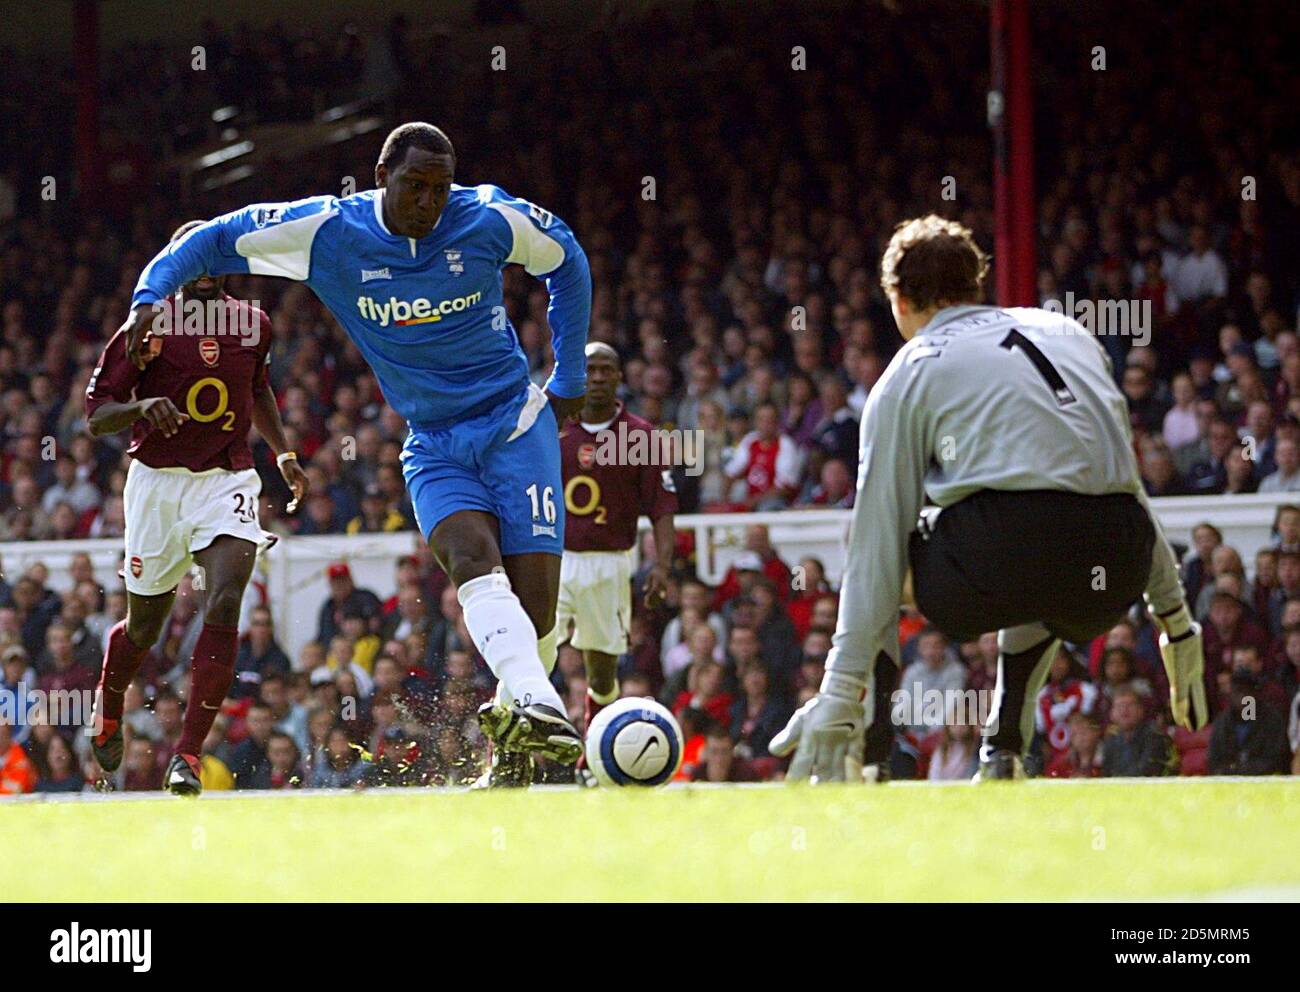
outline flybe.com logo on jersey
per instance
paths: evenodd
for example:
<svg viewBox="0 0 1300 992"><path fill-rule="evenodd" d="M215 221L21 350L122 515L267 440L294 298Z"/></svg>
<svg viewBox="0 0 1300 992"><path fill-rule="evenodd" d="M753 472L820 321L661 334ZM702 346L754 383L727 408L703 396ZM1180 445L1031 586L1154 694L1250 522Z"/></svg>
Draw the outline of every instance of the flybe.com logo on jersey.
<svg viewBox="0 0 1300 992"><path fill-rule="evenodd" d="M364 318L374 321L381 327L396 326L406 326L437 322L445 316L462 312L482 301L483 293L479 291L468 295L437 302L424 298L408 301L390 297L388 301L381 302L367 296L359 297L357 304L359 311Z"/></svg>

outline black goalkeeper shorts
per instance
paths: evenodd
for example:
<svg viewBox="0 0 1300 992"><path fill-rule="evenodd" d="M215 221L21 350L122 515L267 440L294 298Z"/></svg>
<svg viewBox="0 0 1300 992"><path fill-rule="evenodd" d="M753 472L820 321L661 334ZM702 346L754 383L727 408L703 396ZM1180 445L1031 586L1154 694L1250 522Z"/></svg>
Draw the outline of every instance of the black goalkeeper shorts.
<svg viewBox="0 0 1300 992"><path fill-rule="evenodd" d="M916 604L926 619L956 641L970 641L987 632L1039 621L1053 634L1075 644L1087 642L1114 626L1144 591L1150 574L1156 530L1146 510L1136 497L1125 493L1095 496L1056 491L1004 491L982 490L939 512L927 539L924 528L911 535L909 548Z"/></svg>

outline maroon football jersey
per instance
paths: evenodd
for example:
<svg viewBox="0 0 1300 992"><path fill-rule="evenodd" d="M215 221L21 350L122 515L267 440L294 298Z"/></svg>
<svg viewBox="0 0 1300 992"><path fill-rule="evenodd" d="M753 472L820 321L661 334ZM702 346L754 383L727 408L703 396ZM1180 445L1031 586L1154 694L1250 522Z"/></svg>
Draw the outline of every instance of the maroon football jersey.
<svg viewBox="0 0 1300 992"><path fill-rule="evenodd" d="M656 430L648 421L627 412L620 403L618 413L608 427L592 433L579 423L569 424L560 436L566 512L564 548L571 551L625 551L635 545L638 517L643 514L654 520L677 511L677 497L670 473L671 458L662 457L662 445L655 443ZM636 435L641 435L639 449Z"/></svg>
<svg viewBox="0 0 1300 992"><path fill-rule="evenodd" d="M87 417L105 402L127 402L152 397L168 396L179 412L190 417L170 439L142 418L134 421L129 453L152 468L182 467L197 472L218 468L237 471L254 467L247 439L252 420L254 389L265 385L271 338L270 318L259 309L224 294L212 306L225 309L214 327L212 307L202 313L204 323L196 323L193 309L187 317L176 298L166 302L173 317L171 333L159 336L161 351L140 371L126 358L126 336L119 331L107 344L87 388ZM257 328L256 333L234 333L240 329ZM196 301L191 299L186 305L193 308Z"/></svg>

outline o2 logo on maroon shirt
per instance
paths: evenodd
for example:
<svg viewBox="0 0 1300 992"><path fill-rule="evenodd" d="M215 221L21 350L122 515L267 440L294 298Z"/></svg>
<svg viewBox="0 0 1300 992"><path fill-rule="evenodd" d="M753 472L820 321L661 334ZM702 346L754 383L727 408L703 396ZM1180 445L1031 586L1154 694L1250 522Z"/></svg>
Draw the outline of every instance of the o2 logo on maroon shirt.
<svg viewBox="0 0 1300 992"><path fill-rule="evenodd" d="M143 570L143 564L142 559L138 556L132 556L130 560L130 568L132 576L138 579L141 575Z"/></svg>
<svg viewBox="0 0 1300 992"><path fill-rule="evenodd" d="M215 367L218 363L220 352L219 342L212 338L204 338L199 343L199 354L204 363L210 367Z"/></svg>
<svg viewBox="0 0 1300 992"><path fill-rule="evenodd" d="M596 448L595 444L585 443L580 445L577 451L577 459L580 467L584 470L590 470L595 463L596 459Z"/></svg>

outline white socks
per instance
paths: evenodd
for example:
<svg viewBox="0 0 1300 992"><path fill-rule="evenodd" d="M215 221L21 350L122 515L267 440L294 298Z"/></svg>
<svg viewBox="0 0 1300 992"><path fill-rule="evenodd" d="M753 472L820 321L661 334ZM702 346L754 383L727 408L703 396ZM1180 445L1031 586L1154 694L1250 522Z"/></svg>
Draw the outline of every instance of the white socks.
<svg viewBox="0 0 1300 992"><path fill-rule="evenodd" d="M504 573L497 572L478 577L460 586L457 593L467 627L479 651L499 681L498 700L503 689L507 699L549 705L563 714L567 710L550 681L539 654L545 640L550 640L550 664L554 665L555 653L554 632L539 641L534 627Z"/></svg>

